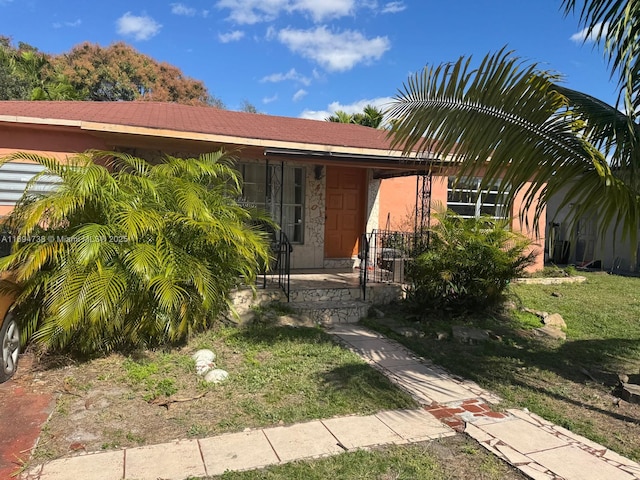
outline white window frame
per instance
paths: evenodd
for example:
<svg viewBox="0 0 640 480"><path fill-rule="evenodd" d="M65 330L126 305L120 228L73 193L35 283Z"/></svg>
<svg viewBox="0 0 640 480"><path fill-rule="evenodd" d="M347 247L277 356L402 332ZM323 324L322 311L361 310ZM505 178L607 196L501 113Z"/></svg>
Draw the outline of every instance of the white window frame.
<svg viewBox="0 0 640 480"><path fill-rule="evenodd" d="M511 214L504 201L501 201L500 196L508 192L499 192L499 183L494 184L487 189L481 190L482 178L476 177L462 178L456 184L455 177L449 177L447 189L447 208L464 218L480 218L488 208L493 212L490 217L496 219L507 219L511 218ZM490 204L488 199L491 195L494 200ZM469 210L473 210L473 214L468 213Z"/></svg>
<svg viewBox="0 0 640 480"><path fill-rule="evenodd" d="M282 184L280 188L284 189L283 198L281 227L292 244L304 244L305 217L306 169L300 166L284 165ZM265 191L267 167L262 163L240 163L239 169L243 177L243 191L241 203L267 211L271 217L277 220L280 214L280 200L279 195L268 205ZM260 185L256 182L245 182L244 179L247 175L247 169L253 169L257 172L261 172L260 176L263 183ZM248 195L247 190L252 188L259 193L259 199L254 195ZM280 165L270 165L269 168L280 169ZM275 191L275 184L270 188ZM271 175L273 183L275 175ZM293 212L292 216L289 212Z"/></svg>

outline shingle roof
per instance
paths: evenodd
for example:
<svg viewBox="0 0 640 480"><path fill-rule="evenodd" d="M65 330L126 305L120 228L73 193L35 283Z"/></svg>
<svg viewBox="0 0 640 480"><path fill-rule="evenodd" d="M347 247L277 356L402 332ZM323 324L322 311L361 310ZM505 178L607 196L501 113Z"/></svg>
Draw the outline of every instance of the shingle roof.
<svg viewBox="0 0 640 480"><path fill-rule="evenodd" d="M93 122L108 125L129 126L183 132L208 134L253 139L359 148L377 149L386 151L390 150L390 144L384 131L356 125L231 111L202 106L191 106L172 103L154 102L87 102L65 101L0 101L0 121L5 117L23 117L19 120L28 123L28 117L46 121L68 121Z"/></svg>

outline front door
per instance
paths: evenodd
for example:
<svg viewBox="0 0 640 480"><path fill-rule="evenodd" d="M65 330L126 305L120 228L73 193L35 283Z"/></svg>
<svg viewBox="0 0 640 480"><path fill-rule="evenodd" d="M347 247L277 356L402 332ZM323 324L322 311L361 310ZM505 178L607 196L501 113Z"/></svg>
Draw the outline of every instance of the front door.
<svg viewBox="0 0 640 480"><path fill-rule="evenodd" d="M364 218L366 191L366 170L361 168L326 166L326 202L325 225L325 258L350 258L358 253L358 244L360 235L364 230Z"/></svg>

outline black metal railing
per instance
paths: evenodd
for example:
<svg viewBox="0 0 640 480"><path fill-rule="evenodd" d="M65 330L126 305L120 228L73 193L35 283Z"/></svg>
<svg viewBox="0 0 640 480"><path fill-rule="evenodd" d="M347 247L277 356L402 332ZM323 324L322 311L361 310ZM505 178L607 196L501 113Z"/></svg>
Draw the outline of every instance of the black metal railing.
<svg viewBox="0 0 640 480"><path fill-rule="evenodd" d="M272 260L269 265L264 268L261 273L262 279L262 288L266 288L270 278L274 284L277 278L278 287L282 289L289 303L290 298L290 283L291 255L293 248L286 234L281 230L277 232L271 232L273 237L271 244L271 248Z"/></svg>
<svg viewBox="0 0 640 480"><path fill-rule="evenodd" d="M406 267L409 261L427 249L429 242L429 232L416 233L381 230L375 230L361 236L359 257L360 261L360 283L363 293L363 298L366 298L366 288L368 283L397 283L402 284L406 283Z"/></svg>
<svg viewBox="0 0 640 480"><path fill-rule="evenodd" d="M282 230L279 232L280 238L278 253L277 265L278 273L278 284L285 294L288 303L290 299L290 275L291 255L293 248L286 234Z"/></svg>

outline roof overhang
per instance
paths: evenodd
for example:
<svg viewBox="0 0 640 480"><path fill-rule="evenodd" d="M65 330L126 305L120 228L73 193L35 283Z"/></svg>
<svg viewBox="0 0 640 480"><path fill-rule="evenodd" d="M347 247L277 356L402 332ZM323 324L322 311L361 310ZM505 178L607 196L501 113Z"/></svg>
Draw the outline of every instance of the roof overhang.
<svg viewBox="0 0 640 480"><path fill-rule="evenodd" d="M314 163L329 164L335 163L343 165L347 163L364 167L385 170L386 176L381 172L374 175L376 178L387 178L395 176L409 175L414 174L418 171L426 171L438 159L418 156L407 156L398 151L383 152L379 150L372 150L368 152L361 148L359 152L349 152L334 150L313 150L299 149L265 148L264 153L267 159L292 160Z"/></svg>

